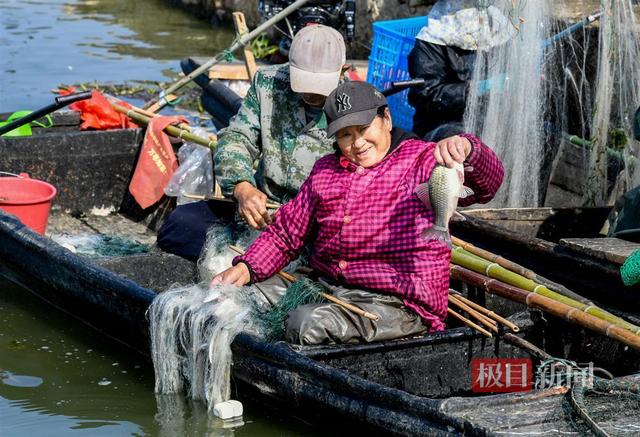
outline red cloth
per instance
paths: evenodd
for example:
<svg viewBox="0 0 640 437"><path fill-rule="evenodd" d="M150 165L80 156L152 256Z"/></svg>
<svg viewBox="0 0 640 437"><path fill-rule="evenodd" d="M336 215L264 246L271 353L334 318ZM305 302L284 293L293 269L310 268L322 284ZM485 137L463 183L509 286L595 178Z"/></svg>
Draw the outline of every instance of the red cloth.
<svg viewBox="0 0 640 437"><path fill-rule="evenodd" d="M419 315L433 331L444 329L444 322L447 312L447 300L451 251L442 242L425 240L420 235L421 231L432 226L434 222L434 213L419 200L415 192L416 186L428 180L436 163L433 153L435 144L411 138L403 142L379 163L367 169L351 163L344 168L337 153L320 158L294 199L279 209L273 224L268 227L248 249L245 255L234 259L234 263L245 261L254 272L256 282L264 281L297 257L307 239L313 238L310 265L317 272L340 283L398 296L403 299L405 305ZM465 173L465 185L474 190L474 195L460 200L458 204L486 203L495 195L503 179L504 170L496 155L475 136L464 135L473 144L473 150L467 161L474 169Z"/></svg>
<svg viewBox="0 0 640 437"><path fill-rule="evenodd" d="M91 98L73 103L68 108L80 112L83 122L80 127L82 130L91 129L103 130L110 129L135 128L139 127L123 114L116 111L105 97L99 92L93 89ZM76 88L72 88L58 90L61 95L66 95L75 92ZM131 108L131 105L123 101L119 101L118 104L127 108Z"/></svg>
<svg viewBox="0 0 640 437"><path fill-rule="evenodd" d="M164 189L178 165L175 155L167 134L163 130L168 125L181 122L188 123L183 117L175 117L159 116L151 119L147 127L143 145L140 154L135 171L129 186L129 190L139 205L144 209L152 205L161 199L164 194Z"/></svg>

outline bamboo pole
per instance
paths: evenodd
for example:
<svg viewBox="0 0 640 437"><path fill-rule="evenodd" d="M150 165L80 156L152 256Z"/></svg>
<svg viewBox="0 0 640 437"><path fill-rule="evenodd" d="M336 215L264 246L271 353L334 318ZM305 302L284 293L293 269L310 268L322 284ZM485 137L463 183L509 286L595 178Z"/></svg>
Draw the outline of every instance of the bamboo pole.
<svg viewBox="0 0 640 437"><path fill-rule="evenodd" d="M539 294L501 281L458 265L450 265L451 277L482 288L488 292L520 303L531 307L540 309L555 316L604 335L630 346L640 351L640 336L618 326L611 322L603 320L569 305Z"/></svg>
<svg viewBox="0 0 640 437"><path fill-rule="evenodd" d="M448 314L461 321L466 325L473 328L490 338L494 337L493 336L492 334L483 328L476 324L470 320L457 313L450 308L447 308Z"/></svg>
<svg viewBox="0 0 640 437"><path fill-rule="evenodd" d="M466 268L483 274L519 288L529 291L564 304L625 329L635 334L640 334L640 327L637 326L594 305L586 304L575 300L549 289L545 286L537 283L518 274L510 271L496 264L473 255L468 255L460 251L454 250L451 253L451 262L462 266Z"/></svg>
<svg viewBox="0 0 640 437"><path fill-rule="evenodd" d="M472 317L488 328L493 332L498 333L498 328L496 323L492 320L483 315L462 302L450 294L449 293L448 298L449 303L468 313Z"/></svg>
<svg viewBox="0 0 640 437"><path fill-rule="evenodd" d="M188 141L208 147L212 149L216 147L216 141L212 141L195 135L185 129L181 129L172 125L168 125L164 130L166 133L174 137L184 139ZM151 118L137 112L132 109L126 108L115 103L111 103L112 107L118 112L122 113L136 122L148 125L151 120Z"/></svg>
<svg viewBox="0 0 640 437"><path fill-rule="evenodd" d="M451 236L453 244L456 246L455 250L462 250L489 261L494 262L510 271L517 273L527 278L545 286L552 290L571 298L586 304L592 304L592 302L565 287L539 275L534 271L503 257L464 241L454 236Z"/></svg>
<svg viewBox="0 0 640 437"><path fill-rule="evenodd" d="M327 293L319 292L322 297L356 314L369 319L375 321L379 320L379 316L376 315L363 310L354 305L348 303ZM295 282L299 279L292 275L282 271L281 271L276 274L286 280L290 282ZM229 248L240 255L244 254L244 249L234 245L230 245Z"/></svg>
<svg viewBox="0 0 640 437"><path fill-rule="evenodd" d="M454 290L450 290L457 299L465 303L471 307L493 319L507 327L513 332L519 332L520 328L515 324L511 322L503 317L488 309L472 301L464 296L460 293Z"/></svg>
<svg viewBox="0 0 640 437"><path fill-rule="evenodd" d="M502 337L503 340L509 343L527 351L533 356L541 360L546 360L554 358L545 351L536 346L532 343L528 341L521 337L515 335L511 333L505 333Z"/></svg>
<svg viewBox="0 0 640 437"><path fill-rule="evenodd" d="M159 115L153 112L135 106L128 103L134 111L149 118L158 117ZM107 94L103 94L109 101L110 103L115 104L120 104L121 100L111 95ZM174 126L178 127L179 129L183 129L189 132L192 132L191 128L192 127L185 123L180 123ZM212 141L217 142L217 136L213 134L208 134L208 138Z"/></svg>
<svg viewBox="0 0 640 437"><path fill-rule="evenodd" d="M227 198L219 196L210 196L194 194L183 194L184 197L192 199L201 200L211 200L224 202L231 203L237 203L236 199ZM276 202L266 201L266 209L279 209L282 205Z"/></svg>

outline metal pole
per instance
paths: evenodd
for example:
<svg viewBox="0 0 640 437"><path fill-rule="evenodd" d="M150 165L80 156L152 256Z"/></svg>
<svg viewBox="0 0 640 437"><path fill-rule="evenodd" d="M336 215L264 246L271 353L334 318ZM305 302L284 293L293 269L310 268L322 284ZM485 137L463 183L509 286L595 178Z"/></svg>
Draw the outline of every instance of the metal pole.
<svg viewBox="0 0 640 437"><path fill-rule="evenodd" d="M297 0L279 13L268 20L250 32L242 35L225 51L221 52L183 78L176 82L165 90L161 91L158 97L154 98L145 104L143 108L147 109L153 105L158 104L160 109L168 104L165 96L174 92L182 87L214 65L225 59L228 53L232 53L243 47L256 37L276 23L284 18L311 0Z"/></svg>
<svg viewBox="0 0 640 437"><path fill-rule="evenodd" d="M603 11L599 11L586 17L579 22L572 25L560 32L550 37L544 41L542 45L543 49L565 37L572 33L577 31L600 19L604 13Z"/></svg>

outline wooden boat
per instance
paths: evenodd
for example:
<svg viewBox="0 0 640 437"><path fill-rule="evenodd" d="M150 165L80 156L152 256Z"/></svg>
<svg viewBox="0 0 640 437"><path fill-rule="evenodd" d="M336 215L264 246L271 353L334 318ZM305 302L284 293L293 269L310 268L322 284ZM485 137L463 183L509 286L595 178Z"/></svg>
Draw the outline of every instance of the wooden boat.
<svg viewBox="0 0 640 437"><path fill-rule="evenodd" d="M640 285L628 287L623 284L619 271L622 263L632 251L640 248L639 244L611 238L602 238L599 233L610 211L609 207L595 208L528 208L469 210L465 212L469 219L451 224L454 234L475 245L488 249L525 266L550 279L562 284L584 296L612 310L627 313L627 316L637 320L640 313Z"/></svg>
<svg viewBox="0 0 640 437"><path fill-rule="evenodd" d="M468 328L451 324L451 329L414 338L360 345L296 346L282 342L268 343L247 334L238 335L232 346L234 360L233 375L240 393L287 406L287 411L323 423L332 418L347 426L399 435L485 435L562 432L582 432L589 429L578 414L566 411L569 390L563 386L521 393L478 395L472 393L471 358L531 358L536 362L547 355L523 345L518 339L525 338L542 345L552 339L562 339L564 347L555 356L577 360L587 358L621 376L639 371L638 353L603 336L570 326L552 317L539 317L520 306L487 294L486 305L495 311L510 315L522 328L518 336L501 335L489 339ZM72 215L59 207L50 218L49 237L37 234L24 226L14 217L0 212L0 274L34 293L56 307L145 354L149 351L148 322L144 314L156 295L174 282L193 282L196 273L195 264L172 255L155 251L127 256L101 257L79 255L58 244L52 238L58 233L96 232L113 233L133 239L154 235L146 226L162 213L156 209L148 214L147 220L137 224L126 218L132 216L131 204L126 201L126 183L117 182L122 173L106 170L93 173L93 177L104 179L81 185L71 178L60 178L59 169L78 169L86 158L76 150L106 153L113 146L91 147L80 140L86 133L48 131L41 136L58 135L59 142L42 139L53 159L30 163L17 144L26 144L25 139L2 139L0 143L3 158L9 150L16 168L47 180L57 178L59 191L75 201ZM634 425L637 419L621 413L609 397L593 398L591 404L606 418L599 424L606 429L619 429ZM105 186L118 186L113 196L100 201L100 207L118 211L106 217L90 213L98 203L93 200ZM85 149L67 148L65 134L84 144ZM132 135L139 140L136 132L113 131L100 134L107 136ZM470 288L468 293L483 296L482 290ZM640 383L639 377L628 377L627 382ZM37 151L37 135L30 139Z"/></svg>

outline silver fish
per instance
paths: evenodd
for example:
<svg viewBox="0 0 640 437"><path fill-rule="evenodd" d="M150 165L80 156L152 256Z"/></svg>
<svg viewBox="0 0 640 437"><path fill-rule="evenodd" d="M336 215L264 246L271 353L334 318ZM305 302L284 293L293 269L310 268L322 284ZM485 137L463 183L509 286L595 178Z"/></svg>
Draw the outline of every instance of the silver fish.
<svg viewBox="0 0 640 437"><path fill-rule="evenodd" d="M434 225L430 228L426 229L421 232L421 236L428 240L437 240L442 242L451 248L451 240L449 232L449 221L454 214L458 214L456 210L458 199L467 197L473 194L472 190L464 185L464 168L462 164L455 162L453 169L442 165L437 165L432 172L428 182L419 185L415 191L418 197L426 206L434 211L435 219Z"/></svg>

